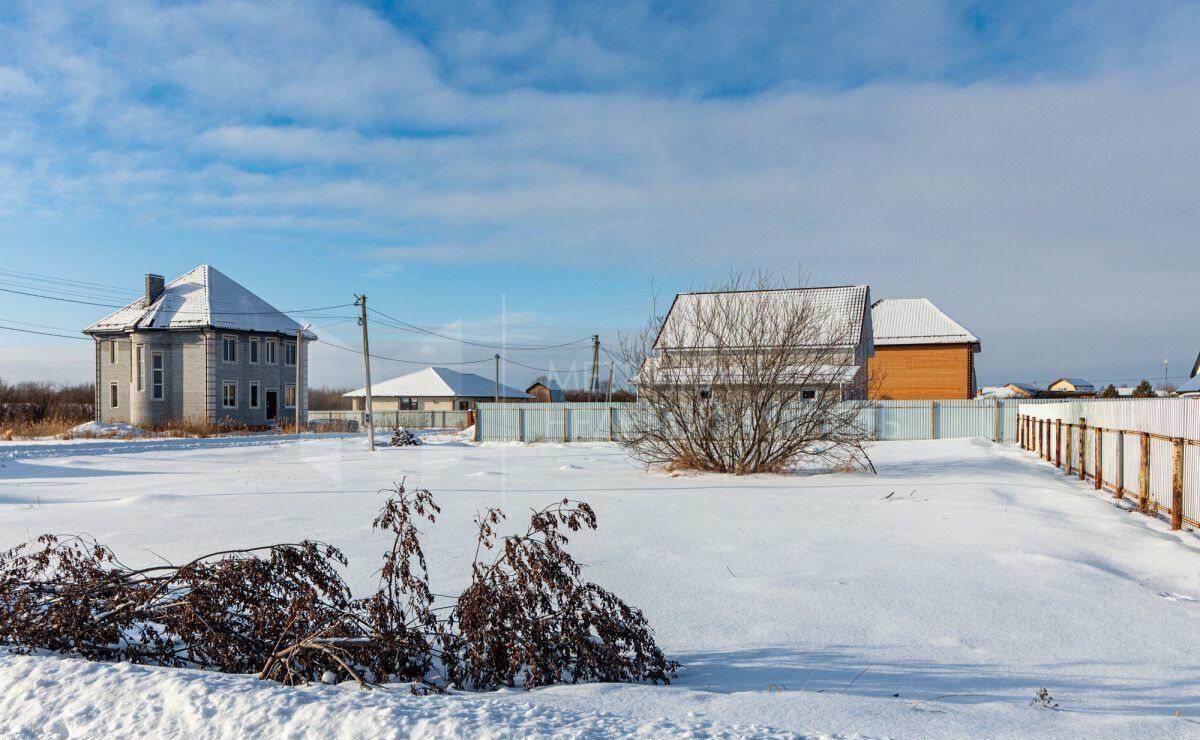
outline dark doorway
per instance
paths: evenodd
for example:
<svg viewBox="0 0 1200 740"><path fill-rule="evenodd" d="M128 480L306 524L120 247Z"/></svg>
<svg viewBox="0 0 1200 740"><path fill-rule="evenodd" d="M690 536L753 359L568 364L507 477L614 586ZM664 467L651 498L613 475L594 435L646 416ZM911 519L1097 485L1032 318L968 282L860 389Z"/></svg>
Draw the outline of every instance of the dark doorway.
<svg viewBox="0 0 1200 740"><path fill-rule="evenodd" d="M278 395L276 390L267 390L265 393L265 399L266 419L271 422L276 418L278 407Z"/></svg>

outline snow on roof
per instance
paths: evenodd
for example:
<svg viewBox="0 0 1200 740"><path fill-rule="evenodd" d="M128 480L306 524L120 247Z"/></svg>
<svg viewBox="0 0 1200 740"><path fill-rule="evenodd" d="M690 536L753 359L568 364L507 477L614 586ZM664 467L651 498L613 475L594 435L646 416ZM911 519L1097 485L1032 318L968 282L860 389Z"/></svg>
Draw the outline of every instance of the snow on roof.
<svg viewBox="0 0 1200 740"><path fill-rule="evenodd" d="M294 334L301 328L299 324L221 272L208 265L201 265L166 284L163 294L147 307L143 297L87 327L85 333L154 329L214 328L272 333ZM308 339L316 339L316 335L306 331Z"/></svg>
<svg viewBox="0 0 1200 740"><path fill-rule="evenodd" d="M1027 382L1013 382L1006 384L1006 387L1020 390L1030 394L1035 394L1046 390L1046 387L1040 384Z"/></svg>
<svg viewBox="0 0 1200 740"><path fill-rule="evenodd" d="M463 373L443 367L429 367L382 382L372 383L372 395L376 397L443 397L492 398L496 391L495 381L473 373ZM500 398L530 399L534 396L502 384L499 389ZM345 393L343 397L365 397L365 387Z"/></svg>
<svg viewBox="0 0 1200 740"><path fill-rule="evenodd" d="M704 337L691 337L696 332L693 327L682 326L677 323L704 310L705 304L718 300L718 296L731 297L740 301L797 302L805 306L810 306L828 319L821 333L831 341L837 340L837 346L854 347L864 341L864 323L866 340L870 339L869 287L865 285L721 292L679 293L673 302L655 344L657 349L672 348L663 344L664 336L674 337L677 344L675 348L715 347L713 332L706 332ZM724 337L725 344L738 347L737 337Z"/></svg>
<svg viewBox="0 0 1200 740"><path fill-rule="evenodd" d="M881 299L872 305L871 317L874 330L874 344L879 345L927 344L980 344L980 340L925 298L904 298L900 299Z"/></svg>
<svg viewBox="0 0 1200 740"><path fill-rule="evenodd" d="M1095 388L1090 381L1080 378L1064 377L1058 379L1051 384L1051 388L1056 385L1063 383L1069 384L1079 391L1090 390L1095 390Z"/></svg>
<svg viewBox="0 0 1200 740"><path fill-rule="evenodd" d="M1197 375L1181 385L1177 390L1181 393L1200 393L1200 375Z"/></svg>

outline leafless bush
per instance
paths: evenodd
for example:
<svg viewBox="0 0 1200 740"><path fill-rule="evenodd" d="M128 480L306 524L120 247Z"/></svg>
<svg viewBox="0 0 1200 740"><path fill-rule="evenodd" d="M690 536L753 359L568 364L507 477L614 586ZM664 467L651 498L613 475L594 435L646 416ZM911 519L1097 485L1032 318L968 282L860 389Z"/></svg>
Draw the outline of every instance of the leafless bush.
<svg viewBox="0 0 1200 740"><path fill-rule="evenodd" d="M520 684L527 688L562 682L598 681L611 682L646 681L668 683L680 666L663 656L642 613L596 584L581 580L581 567L565 549L568 539L562 530L596 529L596 515L587 503L565 499L532 515L526 533L497 539L496 528L504 514L493 508L477 519L479 530L471 583L453 609L443 639L443 659L449 679L456 685L481 690ZM490 561L479 559L483 551L498 551Z"/></svg>
<svg viewBox="0 0 1200 740"><path fill-rule="evenodd" d="M499 556L489 565L478 562L479 550L495 547L494 526L504 515L492 509L481 520L472 585L438 618L417 525L434 522L440 510L427 489L410 490L396 485L372 527L392 535L374 595L355 600L339 571L348 563L340 550L313 540L212 553L178 566L167 564L138 569L123 565L109 549L87 537L46 535L0 554L0 643L20 652L46 650L93 659L247 673L288 684L318 681L331 674L356 680L362 685L404 680L436 691L450 683L481 689L514 684L519 676L526 688L559 681L667 681L678 665L663 657L642 614L594 584L580 581L580 567L564 549L567 540L558 527L595 529L595 515L585 503L567 501L534 514L526 535L503 538Z"/></svg>
<svg viewBox="0 0 1200 740"><path fill-rule="evenodd" d="M739 474L786 471L803 465L830 467L850 465L870 466L865 447L870 437L864 413L868 372L861 334L870 330L865 315L868 305L849 305L821 289L785 289L767 274L735 275L728 282L705 292L680 294L665 317L653 316L644 331L622 338L621 357L629 376L638 378L638 411L626 415L619 439L634 457L648 464Z"/></svg>

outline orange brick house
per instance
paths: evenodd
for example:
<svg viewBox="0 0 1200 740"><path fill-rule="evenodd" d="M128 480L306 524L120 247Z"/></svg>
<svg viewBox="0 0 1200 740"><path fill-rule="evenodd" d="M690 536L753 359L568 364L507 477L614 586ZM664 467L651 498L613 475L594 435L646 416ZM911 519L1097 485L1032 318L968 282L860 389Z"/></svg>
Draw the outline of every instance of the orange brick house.
<svg viewBox="0 0 1200 740"><path fill-rule="evenodd" d="M874 333L874 355L869 363L870 398L880 400L909 400L970 399L976 396L976 378L974 356L981 348L980 340L925 298L908 299L882 299L873 303L871 317Z"/></svg>

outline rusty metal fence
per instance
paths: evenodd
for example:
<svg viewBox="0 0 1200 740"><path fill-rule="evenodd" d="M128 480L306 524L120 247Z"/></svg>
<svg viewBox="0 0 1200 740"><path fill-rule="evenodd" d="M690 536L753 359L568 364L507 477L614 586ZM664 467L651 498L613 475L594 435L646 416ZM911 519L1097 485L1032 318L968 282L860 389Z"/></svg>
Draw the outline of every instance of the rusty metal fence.
<svg viewBox="0 0 1200 740"><path fill-rule="evenodd" d="M1040 405L1022 405L1018 414L1018 445L1084 481L1091 480L1097 491L1110 491L1119 499L1136 500L1138 509L1149 514L1162 514L1169 518L1173 529L1180 529L1184 523L1200 528L1200 400L1179 398L1112 401L1064 402Z"/></svg>

